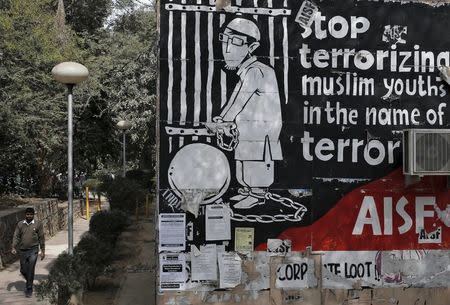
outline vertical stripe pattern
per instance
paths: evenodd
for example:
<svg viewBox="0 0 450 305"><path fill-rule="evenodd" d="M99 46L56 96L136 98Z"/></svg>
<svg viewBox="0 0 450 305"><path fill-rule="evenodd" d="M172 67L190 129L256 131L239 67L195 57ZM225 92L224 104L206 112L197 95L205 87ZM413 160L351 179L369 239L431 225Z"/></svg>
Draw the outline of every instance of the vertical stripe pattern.
<svg viewBox="0 0 450 305"><path fill-rule="evenodd" d="M181 54L181 75L180 98L180 120L179 124L184 126L186 122L187 112L187 102L186 85L187 79L186 81L187 76L186 63L187 59L186 54L186 26L182 26L186 24L186 13L181 13ZM184 144L184 137L180 137L179 142L179 147L182 147ZM186 4L186 0L181 0L182 4Z"/></svg>
<svg viewBox="0 0 450 305"><path fill-rule="evenodd" d="M269 50L270 64L273 68L275 65L275 60L274 56L275 52L274 31L274 17L268 17L268 21L269 41ZM274 7L273 6L272 0L268 0L268 7L270 8Z"/></svg>
<svg viewBox="0 0 450 305"><path fill-rule="evenodd" d="M194 83L195 81L194 94L194 119L193 126L199 126L200 118L201 99L200 95L201 89L201 61L200 38L200 12L196 12L195 15L195 76ZM191 139L194 141L197 141L199 137L195 136ZM201 0L197 0L197 4L201 4Z"/></svg>
<svg viewBox="0 0 450 305"><path fill-rule="evenodd" d="M289 91L288 87L289 85L288 81L289 63L289 57L288 53L289 47L287 19L287 17L283 17L283 39L282 43L283 49L283 76L285 101L286 105L288 103ZM287 4L287 0L284 0L284 5L286 8Z"/></svg>
<svg viewBox="0 0 450 305"><path fill-rule="evenodd" d="M167 53L168 67L168 78L167 101L167 122L172 125L173 117L172 103L173 85L173 77L174 79L173 72L173 12L169 12L169 20L168 43ZM172 137L169 137L169 152L173 151L172 150Z"/></svg>
<svg viewBox="0 0 450 305"><path fill-rule="evenodd" d="M226 73L223 70L220 72L221 76L221 108L224 106L227 100L227 77ZM226 15L222 14L220 16L220 27L222 28L225 22L225 16Z"/></svg>
<svg viewBox="0 0 450 305"><path fill-rule="evenodd" d="M161 92L167 92L165 99L161 101L162 112L166 111L167 124L188 128L203 128L202 122L211 122L214 116L219 115L231 96L237 81L237 75L224 69L221 43L218 38L220 33L228 22L241 14L229 14L222 12L168 10L161 13L167 14L161 35L167 35L160 38L167 44L162 46L161 54L167 54L166 73L160 74L163 79ZM288 72L289 68L287 16L253 15L242 15L246 18L252 18L257 24L261 32L261 45L257 50L259 60L274 67L278 80L281 98L287 103L288 99ZM216 138L200 136L169 136L167 145L169 154L175 152L180 148L195 141L210 143L214 143ZM262 7L280 9L287 6L287 1L280 2L272 0L234 0L231 5L246 7ZM166 0L166 3L215 6L215 0ZM165 132L163 127L160 132Z"/></svg>

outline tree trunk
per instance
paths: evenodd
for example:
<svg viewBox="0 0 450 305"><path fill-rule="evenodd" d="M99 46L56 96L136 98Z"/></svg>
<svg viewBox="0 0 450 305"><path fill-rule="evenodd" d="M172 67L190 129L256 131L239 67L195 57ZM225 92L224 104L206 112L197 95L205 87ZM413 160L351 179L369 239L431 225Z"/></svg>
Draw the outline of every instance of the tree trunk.
<svg viewBox="0 0 450 305"><path fill-rule="evenodd" d="M80 291L75 294L72 294L69 300L68 305L83 305L83 295L82 291Z"/></svg>

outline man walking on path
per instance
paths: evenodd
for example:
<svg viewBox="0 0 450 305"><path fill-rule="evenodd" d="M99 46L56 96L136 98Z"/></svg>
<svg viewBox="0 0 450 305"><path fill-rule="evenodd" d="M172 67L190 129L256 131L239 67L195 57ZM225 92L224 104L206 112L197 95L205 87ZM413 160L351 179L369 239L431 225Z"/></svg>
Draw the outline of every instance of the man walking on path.
<svg viewBox="0 0 450 305"><path fill-rule="evenodd" d="M19 251L20 261L20 272L26 280L25 296L31 297L33 289L33 285L35 270L39 249L41 250L41 260L45 259L45 240L43 226L41 222L34 219L34 208L27 208L25 212L25 220L19 222L16 227L13 239L12 253L15 254Z"/></svg>
<svg viewBox="0 0 450 305"><path fill-rule="evenodd" d="M3 270L0 270L0 304L15 305L50 305L46 300L39 301L33 296L30 298L25 298L23 291L25 287L25 282L18 271L20 268L20 262L17 261L7 265ZM47 239L45 243L45 260L42 262L36 265L35 280L41 281L46 279L52 264L59 254L67 250L68 244L68 232L66 228L52 237L45 236ZM74 229L74 245L78 245L77 244L83 234L89 230L89 221L83 218L79 218L74 221L73 231ZM108 204L106 203L101 207L107 208Z"/></svg>

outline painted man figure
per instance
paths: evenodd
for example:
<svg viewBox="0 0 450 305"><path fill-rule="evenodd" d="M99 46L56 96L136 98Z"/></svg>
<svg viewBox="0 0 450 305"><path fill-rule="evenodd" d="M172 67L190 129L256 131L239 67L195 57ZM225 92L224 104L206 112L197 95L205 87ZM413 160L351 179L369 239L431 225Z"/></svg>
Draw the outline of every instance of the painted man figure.
<svg viewBox="0 0 450 305"><path fill-rule="evenodd" d="M25 296L31 297L32 293L36 261L38 256L39 246L41 250L41 260L43 260L45 256L45 243L44 232L42 223L34 219L34 208L27 208L25 212L25 220L19 222L16 227L13 239L13 248L11 252L15 255L19 250L20 262L20 272L26 280Z"/></svg>
<svg viewBox="0 0 450 305"><path fill-rule="evenodd" d="M276 76L273 68L259 61L253 54L260 44L260 32L256 24L251 20L238 17L229 22L224 31L219 37L222 44L222 50L227 69L236 70L239 80L229 100L221 112L219 117L213 118L217 122L234 122L239 133L237 146L235 150L236 168L237 181L246 189L241 194L230 198L239 202L234 205L235 208L250 208L255 205L263 203L254 196L249 196L249 192L263 194L274 181L274 160L282 160L282 152L279 137L282 125L280 98Z"/></svg>

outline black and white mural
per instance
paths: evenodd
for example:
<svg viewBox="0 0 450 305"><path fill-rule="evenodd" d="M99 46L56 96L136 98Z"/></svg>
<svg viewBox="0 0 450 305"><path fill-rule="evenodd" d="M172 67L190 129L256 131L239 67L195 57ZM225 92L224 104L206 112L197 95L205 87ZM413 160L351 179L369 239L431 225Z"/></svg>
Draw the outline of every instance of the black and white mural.
<svg viewBox="0 0 450 305"><path fill-rule="evenodd" d="M407 203L418 202L420 195L429 196L432 188L434 198L426 202L432 210L445 211L449 195L447 190L434 187L445 182L425 179L418 189L404 189L402 171L402 130L409 128L449 129L448 86L439 76L439 68L450 65L450 36L435 29L449 29L449 7L374 1L346 1L256 0L234 0L222 7L213 0L162 0L160 6L160 124L159 213L186 213L187 244L203 245L206 241L207 206L219 205L229 213L232 234L237 227L254 228L254 248L264 250L268 238L292 239L292 249L303 249L307 246L325 250L377 250L399 240L398 248L417 248L417 226L433 225L423 221L432 212L410 208ZM434 211L432 224L442 227L443 239L425 246L440 249L449 247L448 227ZM233 234L222 239L228 250L234 250L235 238ZM375 235L381 235L377 243L366 243ZM407 228L399 224L402 219L412 224ZM380 221L385 229L377 232ZM403 230L392 230L393 224Z"/></svg>
<svg viewBox="0 0 450 305"><path fill-rule="evenodd" d="M245 9L248 14L238 14L231 19L232 12L217 14L214 0L207 6L184 6L188 3L167 3L166 8L172 21L169 27L170 36L168 42L174 46L174 16L181 12L181 21L187 22L188 15L193 15L195 32L192 38L181 28L181 42L180 56L186 58L185 62L180 62L181 76L179 87L181 91L175 98L180 98L180 121L174 121L174 66L178 64L173 60L175 49L169 51L172 60L168 62L169 76L168 91L170 106L167 123L163 129L168 138L168 148L174 155L169 165L168 174L169 191L163 192L163 197L170 207L187 210L196 218L202 205L226 201L228 206L236 211L256 209L269 201L277 202L286 210L272 215L247 215L236 213L235 220L268 223L287 220L300 222L307 209L304 205L282 195L283 191L270 190L275 181L275 165L284 159L280 137L283 124L282 103L286 104L288 97L288 58L277 57L278 74L275 69L275 47L282 49L282 53L287 56L288 45L284 45L287 35L286 18L291 12L280 8L258 8L255 15L248 16L249 8ZM275 38L274 23L285 27L284 40ZM190 109L186 99L189 93L193 93L194 109ZM193 60L189 60L189 46L191 42L194 49ZM193 64L193 81L189 79L189 66ZM259 16L267 19L263 26L257 20ZM187 119L189 110L193 110L193 118ZM270 37L261 37L266 33L270 26ZM239 8L231 6L227 10ZM191 10L195 13L182 13ZM207 23L201 28L202 22Z"/></svg>

